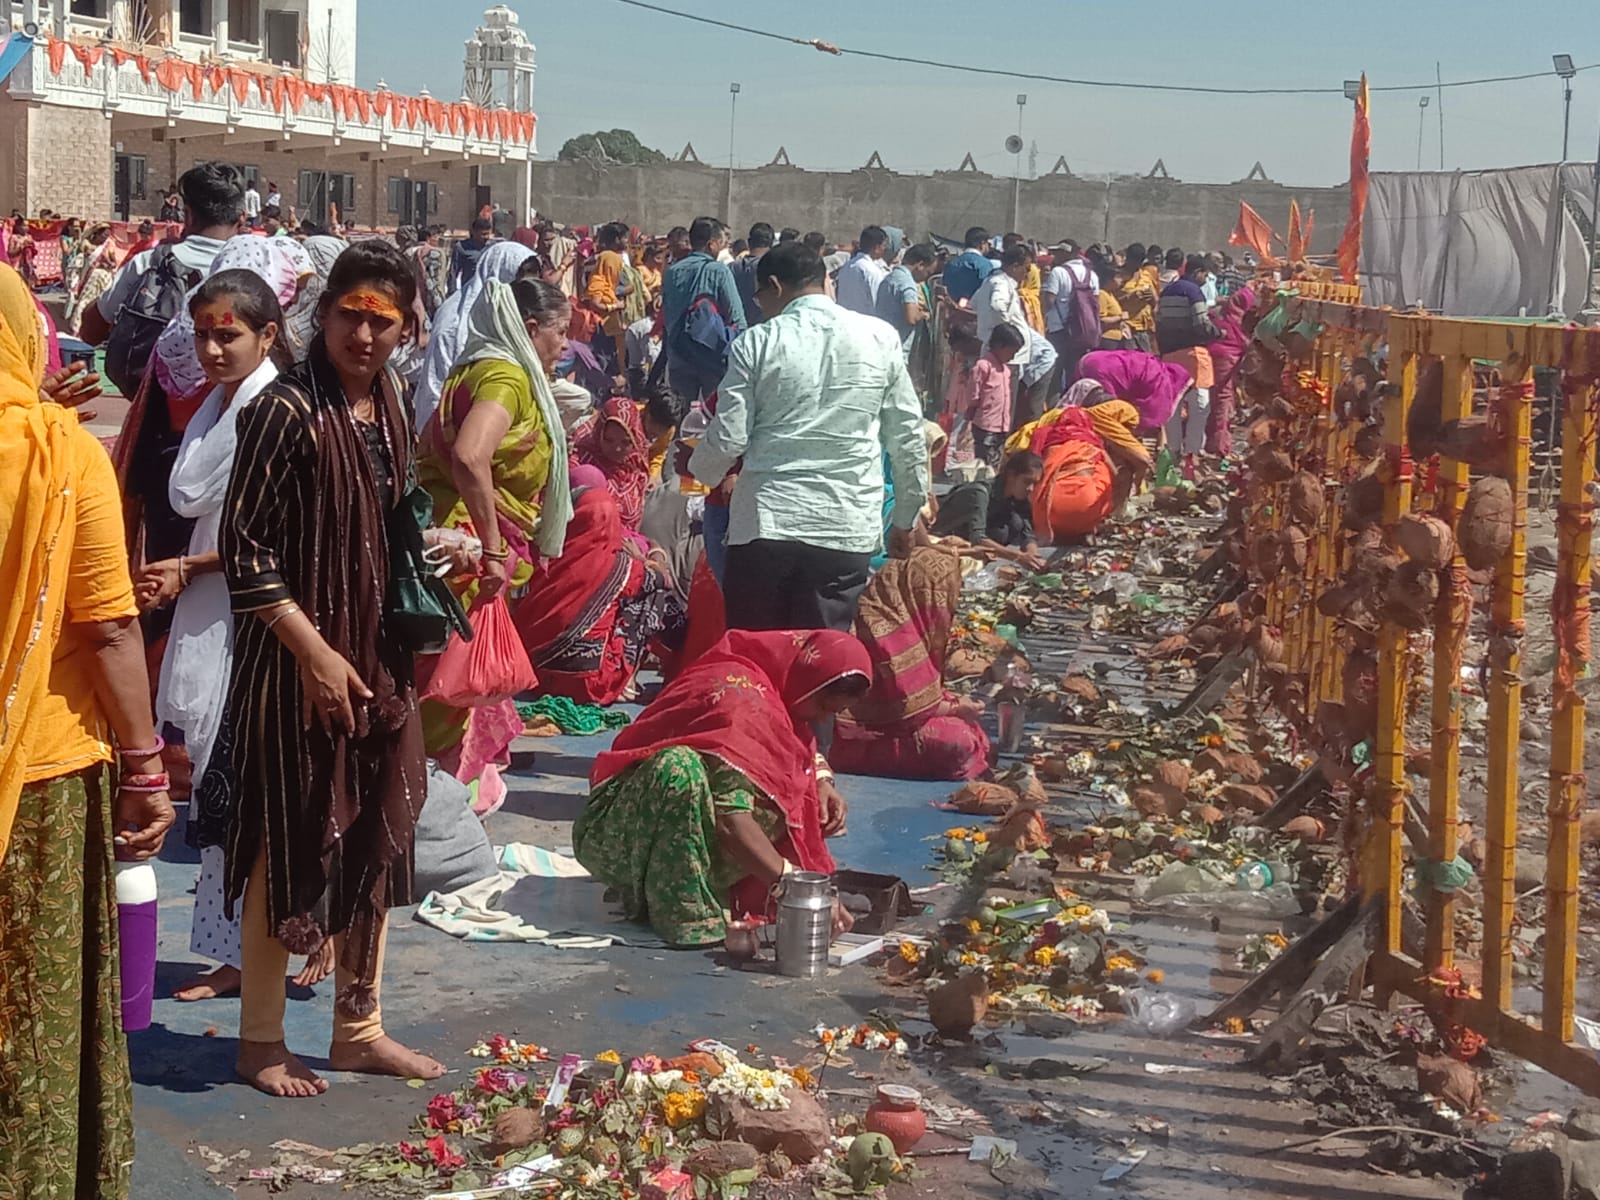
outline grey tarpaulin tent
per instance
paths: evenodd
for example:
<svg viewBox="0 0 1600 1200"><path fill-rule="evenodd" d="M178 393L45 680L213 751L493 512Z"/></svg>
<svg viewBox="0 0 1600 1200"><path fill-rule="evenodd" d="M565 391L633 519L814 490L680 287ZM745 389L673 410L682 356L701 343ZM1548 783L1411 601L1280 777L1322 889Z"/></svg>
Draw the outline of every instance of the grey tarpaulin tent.
<svg viewBox="0 0 1600 1200"><path fill-rule="evenodd" d="M1368 303L1401 307L1418 304L1447 315L1492 317L1543 316L1551 308L1572 316L1583 307L1588 283L1587 240L1592 219L1594 165L1569 164L1478 171L1373 173L1365 221L1360 276ZM1557 213L1554 204L1558 171L1563 175L1561 254L1555 256Z"/></svg>

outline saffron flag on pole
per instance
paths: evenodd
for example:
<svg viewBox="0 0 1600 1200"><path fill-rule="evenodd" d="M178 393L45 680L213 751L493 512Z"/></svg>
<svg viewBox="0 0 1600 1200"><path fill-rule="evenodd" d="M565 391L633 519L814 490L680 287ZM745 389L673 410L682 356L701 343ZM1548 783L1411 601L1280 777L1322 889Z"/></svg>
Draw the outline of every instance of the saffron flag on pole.
<svg viewBox="0 0 1600 1200"><path fill-rule="evenodd" d="M1272 252L1273 231L1266 221L1247 203L1241 201L1239 217L1234 230L1229 237L1229 244L1244 247L1253 251L1262 266L1275 266L1279 261Z"/></svg>
<svg viewBox="0 0 1600 1200"><path fill-rule="evenodd" d="M1369 188L1369 163L1371 140L1369 109L1370 94L1366 77L1363 72L1359 94L1356 99L1351 143L1350 190L1350 211L1337 251L1337 259L1342 279L1348 283L1356 282L1360 256L1363 223Z"/></svg>
<svg viewBox="0 0 1600 1200"><path fill-rule="evenodd" d="M1288 259L1291 264L1303 261L1305 257L1307 240L1302 228L1301 212L1297 200L1291 198L1289 210L1289 220L1287 246Z"/></svg>

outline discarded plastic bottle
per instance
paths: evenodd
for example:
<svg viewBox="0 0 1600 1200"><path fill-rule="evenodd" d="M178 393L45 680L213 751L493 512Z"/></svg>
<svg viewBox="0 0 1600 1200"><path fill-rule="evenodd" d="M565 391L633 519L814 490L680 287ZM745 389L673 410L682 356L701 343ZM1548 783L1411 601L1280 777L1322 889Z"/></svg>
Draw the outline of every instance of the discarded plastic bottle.
<svg viewBox="0 0 1600 1200"><path fill-rule="evenodd" d="M1261 891L1271 886L1275 879L1273 869L1265 862L1256 860L1241 867L1236 876L1239 888L1251 891Z"/></svg>
<svg viewBox="0 0 1600 1200"><path fill-rule="evenodd" d="M1176 486L1179 480L1179 476L1174 459L1168 448L1164 447L1157 454L1154 476L1156 488L1163 487Z"/></svg>

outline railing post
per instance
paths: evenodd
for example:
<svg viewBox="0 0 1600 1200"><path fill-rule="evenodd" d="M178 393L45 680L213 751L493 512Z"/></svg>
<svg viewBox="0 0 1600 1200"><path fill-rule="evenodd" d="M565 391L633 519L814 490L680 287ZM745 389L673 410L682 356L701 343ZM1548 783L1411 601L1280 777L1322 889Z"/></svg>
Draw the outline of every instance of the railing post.
<svg viewBox="0 0 1600 1200"><path fill-rule="evenodd" d="M1405 805L1405 715L1407 632L1396 620L1384 619L1379 632L1377 669L1378 707L1372 800L1371 849L1363 879L1363 891L1368 896L1381 892L1385 897L1381 947L1392 955L1400 949L1402 861L1401 843ZM1388 397L1384 423L1386 464L1384 526L1391 531L1411 505L1411 461L1405 441L1408 414L1416 391L1418 354L1408 348L1390 367L1393 386Z"/></svg>
<svg viewBox="0 0 1600 1200"><path fill-rule="evenodd" d="M1532 392L1530 366L1520 352L1514 352L1502 363L1499 395L1493 399L1509 439L1506 462L1513 501L1512 542L1497 567L1493 585L1489 645L1490 668L1487 788L1486 858L1484 888L1483 995L1501 1011L1510 1011L1513 985L1511 931L1515 916L1515 869L1521 705L1521 645L1524 628L1528 478L1530 469Z"/></svg>
<svg viewBox="0 0 1600 1200"><path fill-rule="evenodd" d="M1594 511L1587 490L1593 477L1596 429L1592 382L1563 375L1564 406L1557 578L1552 599L1552 618L1557 654L1553 688L1554 716L1551 748L1542 1024L1545 1032L1569 1042L1573 1037L1578 914L1579 824L1585 796L1584 757L1585 701L1573 684L1588 674L1589 657L1590 561Z"/></svg>
<svg viewBox="0 0 1600 1200"><path fill-rule="evenodd" d="M1431 761L1429 792L1429 855L1437 863L1452 862L1457 855L1461 708L1461 669L1471 598L1464 560L1458 549L1447 569L1448 602L1436 614L1431 715ZM1426 897L1426 928L1424 963L1429 970L1454 965L1454 895L1430 889ZM1468 417L1472 405L1473 379L1471 360L1461 354L1444 359L1441 418L1446 421ZM1440 457L1435 514L1456 532L1468 485L1469 467L1457 459Z"/></svg>

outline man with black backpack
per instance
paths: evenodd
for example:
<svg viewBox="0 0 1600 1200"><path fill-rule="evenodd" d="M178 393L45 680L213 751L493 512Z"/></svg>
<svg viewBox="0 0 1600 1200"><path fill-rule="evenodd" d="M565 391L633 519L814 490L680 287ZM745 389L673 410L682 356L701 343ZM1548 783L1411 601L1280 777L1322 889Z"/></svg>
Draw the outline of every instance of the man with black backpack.
<svg viewBox="0 0 1600 1200"><path fill-rule="evenodd" d="M204 278L225 241L239 232L245 205L244 177L230 164L214 161L196 165L179 179L186 218L182 240L157 246L132 257L84 316L81 337L93 346L108 342L108 375L126 396L133 397L155 341L170 319L180 311L186 290Z"/></svg>

